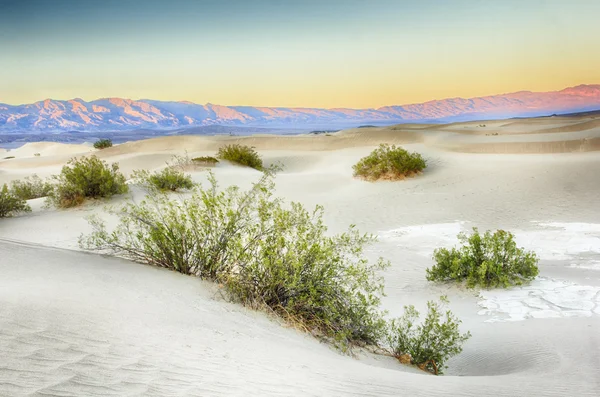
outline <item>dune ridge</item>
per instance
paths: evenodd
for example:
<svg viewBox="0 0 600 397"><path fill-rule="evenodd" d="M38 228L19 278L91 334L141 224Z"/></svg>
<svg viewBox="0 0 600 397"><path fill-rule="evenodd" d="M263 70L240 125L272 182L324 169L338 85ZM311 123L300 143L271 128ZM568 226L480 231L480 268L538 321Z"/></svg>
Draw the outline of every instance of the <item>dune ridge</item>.
<svg viewBox="0 0 600 397"><path fill-rule="evenodd" d="M213 136L167 136L123 143L101 151L94 150L90 145L63 144L47 142L25 144L19 148L3 152L5 156L15 156L9 161L0 159L1 168L10 169L51 165L54 160L57 164L65 161L68 156L93 152L104 159L137 153L196 152L215 151L224 144L236 143L252 146L260 150L328 151L378 145L384 143L401 145L420 144L439 150L468 153L492 153L501 154L534 153L545 154L596 151L600 150L600 121L593 116L521 119L517 121L501 121L456 123L441 125L399 125L387 127L358 128L343 130L336 133L313 135L255 135L239 137ZM30 160L37 152L41 156L34 161Z"/></svg>

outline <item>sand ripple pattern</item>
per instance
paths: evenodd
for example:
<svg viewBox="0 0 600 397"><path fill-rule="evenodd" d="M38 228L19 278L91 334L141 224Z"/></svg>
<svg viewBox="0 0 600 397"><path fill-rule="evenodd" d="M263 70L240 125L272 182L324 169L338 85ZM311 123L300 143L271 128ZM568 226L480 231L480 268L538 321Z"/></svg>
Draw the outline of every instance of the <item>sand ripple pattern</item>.
<svg viewBox="0 0 600 397"><path fill-rule="evenodd" d="M559 358L569 369L570 352L551 353L548 346L530 346L531 353L525 353L515 341L511 350L494 347L495 343L480 339L455 363L453 376L432 377L399 365L388 357L364 357L359 360L344 356L306 335L284 327L260 314L223 302L209 285L190 277L125 261L68 251L0 242L0 396L246 396L250 395L273 396L396 396L400 391L413 395L468 396L476 395L513 396L545 395L563 396L576 391L579 396L595 396L600 389L586 368L558 377L549 375L564 367L548 365ZM514 360L498 351L524 355L520 360ZM488 347L487 359L480 357L483 351L478 342ZM470 364L482 361L489 364L478 369ZM511 382L501 379L509 374ZM479 335L493 335L480 330Z"/></svg>

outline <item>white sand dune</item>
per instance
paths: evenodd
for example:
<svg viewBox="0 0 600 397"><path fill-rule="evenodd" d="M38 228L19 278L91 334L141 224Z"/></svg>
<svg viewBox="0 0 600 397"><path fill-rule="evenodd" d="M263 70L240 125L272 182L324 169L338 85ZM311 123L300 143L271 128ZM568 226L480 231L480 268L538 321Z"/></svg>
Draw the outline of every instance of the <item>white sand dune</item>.
<svg viewBox="0 0 600 397"><path fill-rule="evenodd" d="M346 131L330 136L266 137L167 137L123 144L95 153L108 161L118 161L126 174L137 168L162 168L172 154L211 155L224 141L255 145L267 163L283 163L285 169L276 178L277 195L309 205L324 204L330 232L341 232L352 222L361 230L379 235L381 241L369 248L369 257L385 256L393 264L385 274L387 296L383 303L393 317L402 313L402 305L411 304L423 309L427 300L448 294L452 310L463 320L463 329L473 333L462 354L451 360L445 376L434 377L398 363L388 357L362 354L358 359L345 356L306 335L283 326L265 315L223 301L213 286L190 277L121 260L77 252L77 236L90 230L84 217L97 212L112 226L116 220L104 212L103 204L119 205L126 197L90 203L72 210L43 209L42 198L32 202L33 213L0 220L0 357L0 396L60 395L65 396L97 395L110 396L305 395L332 396L344 395L539 396L596 396L600 394L600 264L600 156L597 151L574 150L568 142L593 137L596 129L568 132L534 133L538 129L555 128L545 119L532 119L529 132L492 136L444 131L452 126L406 126ZM475 226L484 229L502 228L514 231L518 242L540 255L541 278L526 286L505 291L474 291L426 282L425 275L434 248L456 244L456 234ZM380 142L397 143L422 153L430 165L422 176L396 183L370 183L353 179L351 166ZM71 154L58 151L53 155L0 161L0 184L32 173L46 175L58 171ZM255 171L221 163L213 169L220 184L246 187L261 174ZM522 130L527 120L502 120L492 124L508 130L513 122ZM195 180L204 181L207 172L197 168L191 172ZM138 200L144 194L135 187L131 194Z"/></svg>
<svg viewBox="0 0 600 397"><path fill-rule="evenodd" d="M298 331L285 328L257 313L220 301L211 286L193 278L120 260L73 252L0 242L2 252L0 288L0 348L3 366L0 372L0 394L10 396L30 395L173 396L243 395L369 395L373 396L406 394L417 395L469 396L593 395L597 393L595 359L585 352L597 343L597 319L583 323L571 320L534 322L521 329L483 325L471 328L476 334L461 357L453 361L450 375L435 377L409 370L386 357L356 359L341 355ZM564 333L575 332L578 340L564 340Z"/></svg>
<svg viewBox="0 0 600 397"><path fill-rule="evenodd" d="M67 144L52 142L37 142L33 143L27 143L20 147L9 151L6 153L16 158L31 157L37 157L36 154L40 157L45 156L52 156L69 155L90 152L95 150L91 145L77 144Z"/></svg>

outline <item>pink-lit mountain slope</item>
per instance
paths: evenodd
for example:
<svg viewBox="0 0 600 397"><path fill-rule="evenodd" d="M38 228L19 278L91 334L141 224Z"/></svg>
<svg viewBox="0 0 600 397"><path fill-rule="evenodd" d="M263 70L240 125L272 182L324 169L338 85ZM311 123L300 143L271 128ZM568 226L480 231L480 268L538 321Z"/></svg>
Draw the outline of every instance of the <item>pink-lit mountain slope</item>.
<svg viewBox="0 0 600 397"><path fill-rule="evenodd" d="M425 103L383 107L376 109L360 109L276 108L241 106L201 105L188 102L168 102L152 100L135 100L116 98L107 98L88 102L78 99L63 101L49 99L31 104L17 106L0 104L0 131L8 132L111 131L141 129L173 129L209 125L224 125L264 127L301 127L328 126L337 127L356 126L360 124L387 124L407 122L441 121L445 122L526 116L535 116L600 109L600 85L582 85L552 92L534 92L524 91L506 94L466 99L454 98L430 101Z"/></svg>

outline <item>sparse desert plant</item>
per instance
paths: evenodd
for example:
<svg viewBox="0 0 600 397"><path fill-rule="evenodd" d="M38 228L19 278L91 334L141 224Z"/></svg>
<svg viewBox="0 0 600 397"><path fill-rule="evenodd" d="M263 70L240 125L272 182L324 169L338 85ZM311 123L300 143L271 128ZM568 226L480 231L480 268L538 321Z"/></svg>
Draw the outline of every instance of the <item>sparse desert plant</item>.
<svg viewBox="0 0 600 397"><path fill-rule="evenodd" d="M39 153L34 153L35 158L36 157L40 157L42 155Z"/></svg>
<svg viewBox="0 0 600 397"><path fill-rule="evenodd" d="M482 236L476 227L471 235L460 233L458 237L463 246L451 249L441 248L434 250L433 258L436 264L427 270L427 280L432 281L465 281L468 287L480 286L485 288L496 287L507 287L513 285L520 285L535 278L539 273L537 255L533 252L518 248L512 233L501 230L494 232L486 231Z"/></svg>
<svg viewBox="0 0 600 397"><path fill-rule="evenodd" d="M89 157L83 157L79 159L73 158L62 169L61 174L53 176L56 183L54 189L49 198L49 202L59 207L66 208L75 206L80 204L87 198L105 198L128 192L128 187L125 181L125 177L120 173L118 164L114 163L110 165L94 156Z"/></svg>
<svg viewBox="0 0 600 397"><path fill-rule="evenodd" d="M188 175L178 168L171 167L167 167L158 172L150 173L145 170L134 171L133 176L141 185L163 191L176 191L182 189L191 189L194 185L190 175Z"/></svg>
<svg viewBox="0 0 600 397"><path fill-rule="evenodd" d="M3 158L6 160L9 159L13 159L16 157L14 156L8 156Z"/></svg>
<svg viewBox="0 0 600 397"><path fill-rule="evenodd" d="M354 176L362 178L371 181L382 179L389 180L399 180L419 173L426 168L426 162L419 153L410 153L404 149L393 145L381 144L380 146L353 166Z"/></svg>
<svg viewBox="0 0 600 397"><path fill-rule="evenodd" d="M439 302L430 301L427 303L428 311L424 320L419 325L419 312L412 306L405 306L404 315L390 322L388 334L388 342L393 355L402 362L409 362L437 375L443 373L448 359L462 352L462 344L472 336L469 332L461 334L459 328L461 321L456 318L449 309L443 312L443 306L448 303L446 297L441 297Z"/></svg>
<svg viewBox="0 0 600 397"><path fill-rule="evenodd" d="M344 350L356 344L376 344L385 339L387 326L379 306L383 290L383 280L379 272L389 264L381 259L373 263L364 258L363 247L374 240L373 236L360 234L352 225L346 233L330 236L322 220L323 210L320 206L310 213L301 204L293 203L289 206L272 196L274 184L271 172L267 171L252 188L244 192L234 186L221 191L213 174L209 174L209 186L195 186L192 198L172 201L161 191L150 191L145 201L138 203L131 202L116 213L120 218L120 224L112 231L108 231L100 217L90 218L93 234L80 237L81 248L100 250L149 264L214 281L221 284L230 299L251 307L268 309L303 329L325 338Z"/></svg>
<svg viewBox="0 0 600 397"><path fill-rule="evenodd" d="M193 165L193 161L186 150L183 155L173 155L171 159L166 163L168 167L173 168L177 168L181 170L182 171L184 171L188 166Z"/></svg>
<svg viewBox="0 0 600 397"><path fill-rule="evenodd" d="M10 189L15 196L23 200L27 200L49 196L52 192L54 187L49 181L41 179L40 177L35 174L34 175L24 178L24 180L17 180L12 182Z"/></svg>
<svg viewBox="0 0 600 397"><path fill-rule="evenodd" d="M103 149L108 148L113 146L113 144L111 140L109 139L99 139L93 144L94 148L99 149Z"/></svg>
<svg viewBox="0 0 600 397"><path fill-rule="evenodd" d="M0 218L2 218L10 216L20 212L30 212L31 210L30 206L26 202L26 201L18 197L11 192L5 183L0 190Z"/></svg>
<svg viewBox="0 0 600 397"><path fill-rule="evenodd" d="M192 159L193 162L200 165L210 166L214 166L220 161L216 158L211 156L200 156L202 157L197 157Z"/></svg>
<svg viewBox="0 0 600 397"><path fill-rule="evenodd" d="M259 170L263 170L263 162L259 154L255 151L253 147L237 144L229 144L218 149L217 158L229 161L236 164L253 168Z"/></svg>

